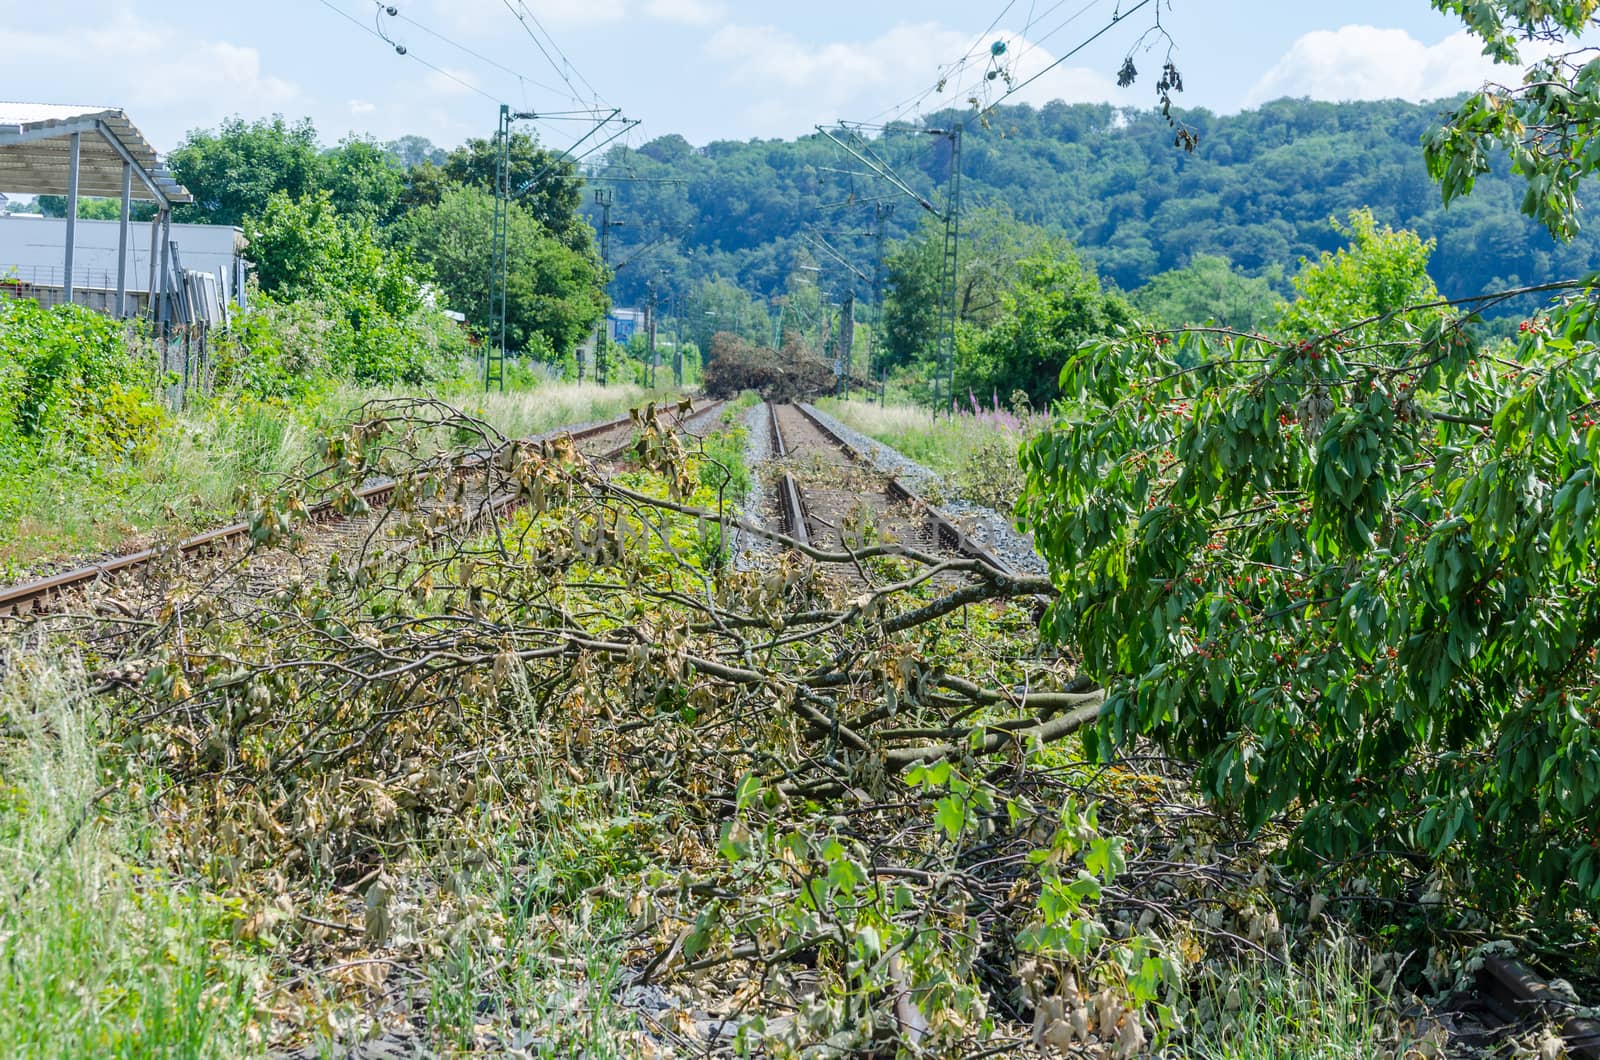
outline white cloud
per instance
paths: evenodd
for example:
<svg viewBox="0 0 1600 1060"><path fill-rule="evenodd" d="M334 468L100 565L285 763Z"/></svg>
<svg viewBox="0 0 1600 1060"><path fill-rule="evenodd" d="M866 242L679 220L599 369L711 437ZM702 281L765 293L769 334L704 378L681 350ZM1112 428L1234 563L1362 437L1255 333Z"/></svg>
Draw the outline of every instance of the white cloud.
<svg viewBox="0 0 1600 1060"><path fill-rule="evenodd" d="M238 95L271 107L296 98L300 92L293 83L263 73L260 53L253 47L191 38L173 30L145 24L129 13L123 13L113 24L86 31L71 28L54 34L0 29L0 49L20 80L27 69L68 62L77 70L102 74L111 68L131 73L122 83L98 89L102 94L112 90L116 98L91 101L114 106L161 106L211 93Z"/></svg>
<svg viewBox="0 0 1600 1060"><path fill-rule="evenodd" d="M63 98L61 88L35 88L32 94L48 96L48 101L124 108L156 142L170 142L180 132L197 124L196 102L208 100L222 103L208 121L235 110L270 111L304 99L295 83L266 72L257 48L192 36L180 28L157 26L123 11L108 15L91 29L69 28L58 31L29 31L0 27L0 53L6 56L7 73L14 83L45 87L60 84L62 71L71 71L71 97Z"/></svg>
<svg viewBox="0 0 1600 1060"><path fill-rule="evenodd" d="M1302 35L1246 95L1246 107L1283 96L1312 98L1332 101L1389 99L1430 100L1478 88L1487 80L1517 78L1514 68L1497 66L1482 53L1482 43L1462 29L1430 47L1401 29L1386 29L1365 25L1347 25L1336 30L1320 30Z"/></svg>
<svg viewBox="0 0 1600 1060"><path fill-rule="evenodd" d="M352 114L361 115L373 113L377 109L375 104L369 101L352 99L347 102L347 107Z"/></svg>
<svg viewBox="0 0 1600 1060"><path fill-rule="evenodd" d="M722 19L726 13L726 8L713 0L648 0L644 8L645 14L657 19L691 25L707 25Z"/></svg>
<svg viewBox="0 0 1600 1060"><path fill-rule="evenodd" d="M815 123L827 124L838 118L870 118L932 87L942 66L963 55L972 43L972 33L929 22L899 24L875 40L807 44L771 26L728 25L711 36L705 50L718 64L724 78L747 91L742 125L770 136L792 135ZM1013 102L1100 101L1112 99L1116 88L1106 76L1088 68L1065 66L1044 72L1056 59L1048 52L1012 36L1013 84L1042 73L1038 80L1013 97ZM940 93L929 94L925 108L964 107L975 93L985 102L1005 91L1004 81L987 81L987 58L973 62Z"/></svg>

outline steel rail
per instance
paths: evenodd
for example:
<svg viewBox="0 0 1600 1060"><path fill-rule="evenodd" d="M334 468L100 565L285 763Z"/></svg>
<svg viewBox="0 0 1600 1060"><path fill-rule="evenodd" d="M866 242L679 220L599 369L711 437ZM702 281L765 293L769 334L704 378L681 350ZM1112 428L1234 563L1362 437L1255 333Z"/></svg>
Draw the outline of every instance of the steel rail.
<svg viewBox="0 0 1600 1060"><path fill-rule="evenodd" d="M779 493L784 522L790 536L803 546L810 547L809 527L801 493L791 474L784 470L779 481ZM780 429L775 405L768 403L774 457L781 460L787 457L788 451Z"/></svg>
<svg viewBox="0 0 1600 1060"><path fill-rule="evenodd" d="M895 476L888 475L886 488L891 497L924 514L936 528L938 545L989 565L1002 575L1016 576L1015 569L988 549L974 541L941 511L927 502ZM856 463L877 473L884 473L873 461L843 439L803 405L796 403L793 407L828 440L844 452Z"/></svg>
<svg viewBox="0 0 1600 1060"><path fill-rule="evenodd" d="M1479 994L1492 1014L1508 1025L1521 1025L1534 1018L1547 1019L1556 1025L1566 1045L1565 1055L1578 1060L1600 1060L1600 1021L1576 1015L1573 1010L1580 1006L1557 992L1522 963L1490 955L1485 958L1476 978Z"/></svg>

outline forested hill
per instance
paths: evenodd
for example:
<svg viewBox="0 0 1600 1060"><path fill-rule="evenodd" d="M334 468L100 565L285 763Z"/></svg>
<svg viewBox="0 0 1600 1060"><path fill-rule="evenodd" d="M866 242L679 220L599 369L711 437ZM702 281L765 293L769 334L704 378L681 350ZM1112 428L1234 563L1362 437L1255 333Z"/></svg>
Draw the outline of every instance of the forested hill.
<svg viewBox="0 0 1600 1060"><path fill-rule="evenodd" d="M918 188L932 195L947 171L946 143L919 130L963 120L967 127L963 142L964 206L1006 203L1020 220L1060 228L1117 284L1128 290L1200 253L1225 256L1248 273L1271 276L1342 242L1328 220L1369 205L1379 220L1438 240L1430 269L1441 291L1454 297L1583 273L1600 261L1600 240L1593 225L1571 244L1561 245L1516 210L1524 189L1503 170L1482 180L1476 193L1445 208L1425 168L1420 142L1448 105L1391 101L1336 104L1282 99L1233 116L1193 110L1180 116L1201 138L1192 155L1174 146L1172 129L1158 114L1089 104L1003 107L983 125L957 110L875 136L871 148ZM716 273L762 295L780 292L796 267L823 259L799 234L813 224L871 273L874 199L891 195L890 238L906 236L925 214L915 203L862 172L863 167L820 134L791 141L716 142L697 149L676 135L610 153L601 169L615 195L612 261L625 262L612 293L624 303L638 298L652 275L678 291Z"/></svg>

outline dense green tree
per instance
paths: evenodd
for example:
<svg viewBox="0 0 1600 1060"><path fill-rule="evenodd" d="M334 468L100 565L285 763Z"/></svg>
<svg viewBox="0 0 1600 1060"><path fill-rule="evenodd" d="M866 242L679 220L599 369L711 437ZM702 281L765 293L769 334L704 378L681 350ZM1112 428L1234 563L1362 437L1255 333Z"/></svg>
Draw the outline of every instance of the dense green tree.
<svg viewBox="0 0 1600 1060"><path fill-rule="evenodd" d="M606 308L598 262L552 235L531 210L513 202L509 215L507 305L507 343L511 349L546 351L565 357L586 339L603 316ZM476 187L448 187L437 204L413 211L398 224L399 236L432 271L450 306L466 314L475 330L489 336L490 255L494 202L489 194Z"/></svg>
<svg viewBox="0 0 1600 1060"><path fill-rule="evenodd" d="M1254 330L1275 317L1279 300L1268 277L1250 277L1221 256L1201 253L1183 267L1158 274L1131 295L1133 306L1151 322L1170 327L1212 323L1240 330Z"/></svg>
<svg viewBox="0 0 1600 1060"><path fill-rule="evenodd" d="M1343 229L1348 248L1307 264L1279 333L1256 336L1131 333L1088 344L1068 358L1055 425L1025 448L1028 490L1019 509L1063 593L1044 623L1107 691L1092 754L1151 741L1196 764L1199 789L1253 827L1284 821L1294 828L1289 856L1317 870L1319 888L1357 878L1422 914L1412 923L1538 937L1572 961L1594 965L1593 911L1600 901L1600 527L1595 518L1600 425L1600 289L1576 279L1559 302L1521 324L1514 347L1484 350L1471 311L1433 305L1426 238L1382 228L1360 213ZM1426 148L1449 194L1464 194L1506 149L1535 190L1524 209L1558 233L1572 233L1577 191L1600 170L1591 121L1600 103L1600 61L1537 64L1521 89L1467 100ZM1567 41L1595 28L1596 1L1436 0L1503 54L1528 36Z"/></svg>
<svg viewBox="0 0 1600 1060"><path fill-rule="evenodd" d="M282 193L294 200L313 193L322 186L322 166L315 129L308 118L290 125L281 115L248 123L237 117L225 120L216 131L193 130L169 156L168 163L176 179L193 193L195 202L174 207L174 220L239 226L247 216L263 214L273 193Z"/></svg>
<svg viewBox="0 0 1600 1060"><path fill-rule="evenodd" d="M1600 258L1600 231L1584 231L1565 244L1518 211L1524 183L1502 162L1477 176L1477 192L1445 207L1418 144L1435 126L1444 103L1276 101L1226 116L1200 110L1173 112L1202 136L1197 152L1174 151L1170 128L1158 112L1093 104L999 107L984 124L968 122L963 149L965 203L1004 202L1022 222L1058 231L1093 259L1101 276L1128 292L1203 255L1224 258L1248 276L1271 278L1342 243L1326 220L1369 206L1379 221L1437 241L1429 270L1440 289L1451 296L1471 295L1578 271ZM879 181L837 172L852 168L838 148L816 135L793 141L715 142L695 149L669 136L636 150L616 148L605 159L612 172L645 178L645 182L616 184L614 216L634 224L646 218L679 227L695 281L721 274L766 299L783 292L798 233L821 215L830 237L870 276L875 262L875 209L884 195L897 207L886 223L891 241L916 239L924 212ZM871 144L919 193L937 202L947 170L928 138L891 130ZM645 277L621 274L613 289L619 303L638 304ZM647 239L642 227L619 229L614 235L617 260ZM926 125L943 125L967 115L949 112L927 115ZM1527 303L1495 306L1496 313L1527 313Z"/></svg>
<svg viewBox="0 0 1600 1060"><path fill-rule="evenodd" d="M1024 391L1035 408L1045 408L1056 397L1061 367L1084 341L1108 334L1129 322L1132 312L1120 294L1104 290L1093 267L1068 250L1026 258L1014 266L1019 275L1012 288L1001 295L997 321L987 329L965 328L956 359L955 392L957 403L970 399L986 405L996 400L1008 406L1015 391Z"/></svg>
<svg viewBox="0 0 1600 1060"><path fill-rule="evenodd" d="M687 300L686 315L689 336L699 349L711 350L713 337L721 332L735 335L758 347L771 345L772 339L772 321L767 305L733 282L719 277L714 277L696 287Z"/></svg>
<svg viewBox="0 0 1600 1060"><path fill-rule="evenodd" d="M320 186L328 191L334 205L343 216L381 223L389 221L397 209L403 188L403 170L393 156L383 147L370 140L351 136L342 141L338 147L325 153L321 160Z"/></svg>
<svg viewBox="0 0 1600 1060"><path fill-rule="evenodd" d="M407 135L390 142L384 148L404 169L420 165L425 162L431 162L437 165L445 162L448 152L434 145L428 138L417 135Z"/></svg>
<svg viewBox="0 0 1600 1060"><path fill-rule="evenodd" d="M1008 206L993 204L972 209L962 218L955 295L957 321L981 328L995 323L1005 311L1007 295L1023 275L1023 262L1031 258L1069 253L1066 241L1051 230L1019 221ZM930 360L937 343L940 314L944 229L942 222L928 218L915 238L897 243L886 256L886 297L883 320L884 344L880 366L895 367Z"/></svg>
<svg viewBox="0 0 1600 1060"><path fill-rule="evenodd" d="M508 147L508 185L512 199L548 231L574 251L586 251L593 241L593 230L578 219L577 212L581 202L582 182L573 164L526 133L513 132ZM450 152L441 166L427 161L408 172L404 200L408 206L437 205L452 184L494 192L499 156L491 139L471 139Z"/></svg>
<svg viewBox="0 0 1600 1060"><path fill-rule="evenodd" d="M405 251L379 243L369 222L341 218L326 190L294 200L282 192L271 194L262 213L245 218L244 230L256 262L263 297L278 302L319 303L326 329L322 342L328 366L338 375L365 383L421 383L440 367L432 362L440 348L430 329L438 323L428 311L423 284L427 272Z"/></svg>
<svg viewBox="0 0 1600 1060"><path fill-rule="evenodd" d="M1370 210L1352 211L1345 225L1335 221L1332 227L1350 240L1348 246L1322 254L1316 262L1306 262L1292 282L1296 298L1283 309L1278 325L1286 337L1304 340L1376 317L1375 323L1357 328L1352 336L1371 343L1404 339L1428 314L1400 314L1400 309L1437 300L1439 294L1426 268L1435 244L1411 232L1378 226Z"/></svg>

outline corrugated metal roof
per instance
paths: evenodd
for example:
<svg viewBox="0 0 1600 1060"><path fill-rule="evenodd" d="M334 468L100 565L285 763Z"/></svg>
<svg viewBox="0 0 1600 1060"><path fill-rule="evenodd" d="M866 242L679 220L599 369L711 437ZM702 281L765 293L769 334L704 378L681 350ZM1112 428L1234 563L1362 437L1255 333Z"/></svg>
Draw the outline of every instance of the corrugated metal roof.
<svg viewBox="0 0 1600 1060"><path fill-rule="evenodd" d="M80 140L79 195L120 197L123 157L96 132L101 130L113 137L171 202L192 202L194 197L173 178L153 147L119 108L0 101L0 190L22 193L65 195L68 190L69 136L74 132L89 133ZM152 200L156 197L137 179L132 188L135 199Z"/></svg>

